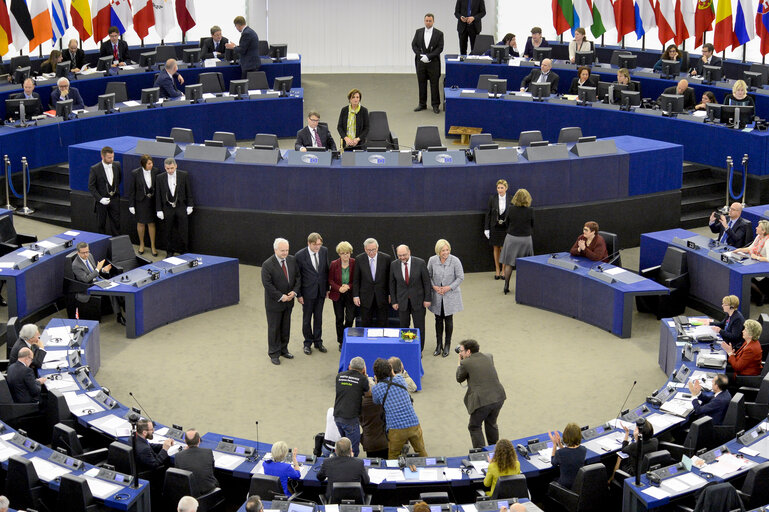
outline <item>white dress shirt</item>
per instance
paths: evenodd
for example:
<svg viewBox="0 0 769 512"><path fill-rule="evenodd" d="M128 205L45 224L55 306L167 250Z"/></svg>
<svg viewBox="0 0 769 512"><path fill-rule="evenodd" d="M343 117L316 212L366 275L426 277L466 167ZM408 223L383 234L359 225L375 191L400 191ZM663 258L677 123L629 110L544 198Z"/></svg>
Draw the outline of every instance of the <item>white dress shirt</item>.
<svg viewBox="0 0 769 512"><path fill-rule="evenodd" d="M433 28L429 28L429 29L425 28L424 35L424 43L426 51L429 47L433 32Z"/></svg>
<svg viewBox="0 0 769 512"><path fill-rule="evenodd" d="M175 173L173 174L168 174L168 181L169 189L171 196L175 195L176 183L176 177Z"/></svg>
<svg viewBox="0 0 769 512"><path fill-rule="evenodd" d="M507 202L506 198L506 194L502 196L498 195L499 207L499 211L500 215L504 213L506 210Z"/></svg>
<svg viewBox="0 0 769 512"><path fill-rule="evenodd" d="M104 168L107 181L110 186L112 186L113 180L113 173L112 164L109 164L103 163Z"/></svg>
<svg viewBox="0 0 769 512"><path fill-rule="evenodd" d="M151 175L153 170L149 170L143 169L142 172L144 180L148 189L151 188L152 184L152 179Z"/></svg>

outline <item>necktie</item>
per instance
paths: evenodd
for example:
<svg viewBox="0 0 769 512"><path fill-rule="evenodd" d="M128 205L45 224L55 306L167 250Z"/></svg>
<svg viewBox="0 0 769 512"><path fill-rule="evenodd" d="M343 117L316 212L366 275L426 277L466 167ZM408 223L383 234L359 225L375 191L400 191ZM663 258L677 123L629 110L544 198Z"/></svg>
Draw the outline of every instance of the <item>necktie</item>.
<svg viewBox="0 0 769 512"><path fill-rule="evenodd" d="M118 51L117 44L114 44L113 47L113 54L114 60L118 60Z"/></svg>
<svg viewBox="0 0 769 512"><path fill-rule="evenodd" d="M374 258L370 258L370 268L371 272L372 280L375 280L375 277L376 263Z"/></svg>
<svg viewBox="0 0 769 512"><path fill-rule="evenodd" d="M289 278L286 265L285 262L285 260L282 260L281 264L283 272L285 276L287 281L289 281Z"/></svg>
<svg viewBox="0 0 769 512"><path fill-rule="evenodd" d="M318 255L317 253L313 253L313 264L316 271L318 271L319 268Z"/></svg>
<svg viewBox="0 0 769 512"><path fill-rule="evenodd" d="M408 263L404 262L404 274L405 282L408 286L409 282L409 278Z"/></svg>
<svg viewBox="0 0 769 512"><path fill-rule="evenodd" d="M541 73L540 76L537 81L539 83L546 83L547 81L547 74L543 73Z"/></svg>
<svg viewBox="0 0 769 512"><path fill-rule="evenodd" d="M313 130L316 147L323 147L317 130L316 128L315 130Z"/></svg>
<svg viewBox="0 0 769 512"><path fill-rule="evenodd" d="M88 267L89 272L94 272L94 267L90 264L90 260L86 259L85 261L86 263L87 269Z"/></svg>
<svg viewBox="0 0 769 512"><path fill-rule="evenodd" d="M472 8L472 0L468 0L467 3L467 17L469 17L471 16Z"/></svg>
<svg viewBox="0 0 769 512"><path fill-rule="evenodd" d="M725 229L723 234L721 240L722 243L726 243L727 239L727 234L728 230L732 228L734 220L730 220L728 224L726 229Z"/></svg>

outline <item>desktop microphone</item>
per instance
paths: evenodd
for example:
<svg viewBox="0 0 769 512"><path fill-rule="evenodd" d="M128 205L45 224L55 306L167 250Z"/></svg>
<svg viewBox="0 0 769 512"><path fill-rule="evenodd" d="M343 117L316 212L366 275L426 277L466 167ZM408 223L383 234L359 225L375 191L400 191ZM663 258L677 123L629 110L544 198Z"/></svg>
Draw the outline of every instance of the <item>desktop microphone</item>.
<svg viewBox="0 0 769 512"><path fill-rule="evenodd" d="M155 423L154 420L150 417L146 410L135 397L132 392L128 391L130 392L128 393L131 397L139 406L142 411L146 414L148 419L152 422L154 427Z"/></svg>
<svg viewBox="0 0 769 512"><path fill-rule="evenodd" d="M635 379L622 405L619 410L619 412L616 418L620 418L629 397L637 383L637 379L636 381Z"/></svg>
<svg viewBox="0 0 769 512"><path fill-rule="evenodd" d="M257 420L255 421L256 429L256 441L257 443L255 456L255 460L259 460L259 421Z"/></svg>

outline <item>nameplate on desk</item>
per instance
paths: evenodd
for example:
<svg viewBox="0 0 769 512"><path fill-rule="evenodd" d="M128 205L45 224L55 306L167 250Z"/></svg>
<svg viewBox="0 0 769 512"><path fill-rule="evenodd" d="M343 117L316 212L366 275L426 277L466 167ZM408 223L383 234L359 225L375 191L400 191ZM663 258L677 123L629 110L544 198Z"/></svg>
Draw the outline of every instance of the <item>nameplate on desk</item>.
<svg viewBox="0 0 769 512"><path fill-rule="evenodd" d="M602 139L591 142L579 142L575 143L570 152L580 157L596 156L616 154L617 150L615 142L613 139Z"/></svg>
<svg viewBox="0 0 769 512"><path fill-rule="evenodd" d="M496 149L488 149L484 150L480 149L476 149L474 153L475 161L478 164L484 164L507 163L517 162L519 158L517 150L514 148L500 148Z"/></svg>
<svg viewBox="0 0 769 512"><path fill-rule="evenodd" d="M556 62L552 64L552 69L577 70L577 66L578 65L569 63L563 62Z"/></svg>
<svg viewBox="0 0 769 512"><path fill-rule="evenodd" d="M572 100L560 98L550 98L548 101L549 104L558 104L575 106L577 105L577 101L576 100Z"/></svg>
<svg viewBox="0 0 769 512"><path fill-rule="evenodd" d="M215 96L213 97L209 97L204 99L205 104L206 103L213 103L230 101L234 101L236 97L232 96Z"/></svg>
<svg viewBox="0 0 769 512"><path fill-rule="evenodd" d="M594 103L593 104L593 108L618 111L620 110L621 106L617 104L611 104L600 102L596 102Z"/></svg>
<svg viewBox="0 0 769 512"><path fill-rule="evenodd" d="M280 149L274 149L270 150L264 149L238 148L235 154L235 161L239 163L248 163L272 165L276 165L280 160Z"/></svg>
<svg viewBox="0 0 769 512"><path fill-rule="evenodd" d="M165 157L174 157L182 151L178 144L169 142L159 142L147 139L137 140L136 146L133 150L134 154L148 154L152 156Z"/></svg>
<svg viewBox="0 0 769 512"><path fill-rule="evenodd" d="M467 98L486 99L489 97L487 92L476 92L462 91L460 94L460 98Z"/></svg>
<svg viewBox="0 0 769 512"><path fill-rule="evenodd" d="M533 102L533 98L532 97L527 95L527 96L516 94L507 94L502 97L506 100L521 101Z"/></svg>
<svg viewBox="0 0 769 512"><path fill-rule="evenodd" d="M675 236L677 237L674 237L671 243L674 245L677 245L684 248L688 247L688 243L684 240L679 237Z"/></svg>
<svg viewBox="0 0 769 512"><path fill-rule="evenodd" d="M569 160L569 152L567 146L564 144L553 144L551 145L534 147L530 146L526 147L524 151L524 156L529 162L556 160Z"/></svg>
<svg viewBox="0 0 769 512"><path fill-rule="evenodd" d="M144 110L149 108L149 104L140 104L136 105L122 105L118 108L120 113L125 113L135 111Z"/></svg>
<svg viewBox="0 0 769 512"><path fill-rule="evenodd" d="M194 144L190 144L185 147L184 154L184 158L194 160L224 162L230 155L228 148Z"/></svg>
<svg viewBox="0 0 769 512"><path fill-rule="evenodd" d="M559 267L569 270L574 270L579 266L574 262L567 258L569 257L563 258L557 258L552 256L547 260L547 264Z"/></svg>
<svg viewBox="0 0 769 512"><path fill-rule="evenodd" d="M426 167L446 166L465 165L467 164L465 151L459 150L448 150L446 151L422 151L422 164Z"/></svg>
<svg viewBox="0 0 769 512"><path fill-rule="evenodd" d="M99 78L104 78L106 72L100 71L94 71L96 72L80 73L76 73L76 78L78 81L94 79Z"/></svg>
<svg viewBox="0 0 769 512"><path fill-rule="evenodd" d="M635 110L635 114L636 113L644 115L662 117L663 115L663 111L661 110L648 109L644 108L640 108Z"/></svg>
<svg viewBox="0 0 769 512"><path fill-rule="evenodd" d="M616 282L613 276L604 272L600 270L591 268L588 272L588 275L599 280L604 282L608 284L612 284Z"/></svg>
<svg viewBox="0 0 769 512"><path fill-rule="evenodd" d="M106 110L95 110L91 111L86 111L78 113L77 116L78 119L84 119L94 117L102 116L106 114Z"/></svg>
<svg viewBox="0 0 769 512"><path fill-rule="evenodd" d="M707 117L703 116L696 116L692 114L684 113L680 113L678 114L677 114L676 118L680 120L685 120L700 123L704 123Z"/></svg>
<svg viewBox="0 0 769 512"><path fill-rule="evenodd" d="M46 116L46 117L38 119L36 123L37 123L37 126L44 126L46 125L59 123L63 121L63 118L60 116L56 116L50 117Z"/></svg>
<svg viewBox="0 0 769 512"><path fill-rule="evenodd" d="M410 151L395 151L345 151L342 155L342 166L363 166L402 167L411 166L413 162L412 156Z"/></svg>
<svg viewBox="0 0 769 512"><path fill-rule="evenodd" d="M632 74L633 77L652 78L657 79L661 78L659 74L651 71L634 71Z"/></svg>
<svg viewBox="0 0 769 512"><path fill-rule="evenodd" d="M330 151L320 152L314 152L306 151L308 152L297 151L288 151L287 155L288 164L296 166L331 166L332 155Z"/></svg>

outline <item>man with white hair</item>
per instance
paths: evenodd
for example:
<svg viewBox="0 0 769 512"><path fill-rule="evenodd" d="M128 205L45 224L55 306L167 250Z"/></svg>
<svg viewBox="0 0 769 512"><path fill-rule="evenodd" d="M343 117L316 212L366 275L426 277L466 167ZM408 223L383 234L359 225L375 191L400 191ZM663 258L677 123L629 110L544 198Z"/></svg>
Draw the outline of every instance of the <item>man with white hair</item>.
<svg viewBox="0 0 769 512"><path fill-rule="evenodd" d="M528 90L530 83L550 83L551 94L556 94L558 90L559 76L551 70L552 66L552 61L546 58L542 60L539 69L535 68L524 78L521 84L521 91Z"/></svg>
<svg viewBox="0 0 769 512"><path fill-rule="evenodd" d="M50 107L55 110L56 104L60 101L71 99L73 100L72 109L75 110L85 109L84 102L77 88L71 87L68 79L62 76L57 82L57 88L51 93L50 100Z"/></svg>
<svg viewBox="0 0 769 512"><path fill-rule="evenodd" d="M0 495L0 512L7 512L9 508L9 502L8 498L2 495Z"/></svg>
<svg viewBox="0 0 769 512"><path fill-rule="evenodd" d="M199 504L197 500L190 496L183 496L179 501L177 507L177 512L197 512Z"/></svg>
<svg viewBox="0 0 769 512"><path fill-rule="evenodd" d="M295 300L301 288L301 275L293 256L289 255L289 242L283 238L276 238L273 244L274 254L263 262L261 273L262 282L264 289L265 305L268 327L268 353L272 363L280 366L280 356L290 360L294 357L288 350L290 335L291 314Z"/></svg>
<svg viewBox="0 0 769 512"><path fill-rule="evenodd" d="M25 324L19 332L19 336L11 350L9 358L9 366L17 361L19 352L23 348L29 348L33 354L33 359L30 367L34 372L36 378L38 375L38 371L42 366L46 353L44 349L44 343L40 337L40 333L38 327L34 324Z"/></svg>
<svg viewBox="0 0 769 512"><path fill-rule="evenodd" d="M350 362L348 371L337 373L335 391L334 420L340 434L352 444L352 450L356 458L359 454L360 430L360 420L362 399L364 395L370 395L370 387L366 372L365 360L357 355Z"/></svg>

